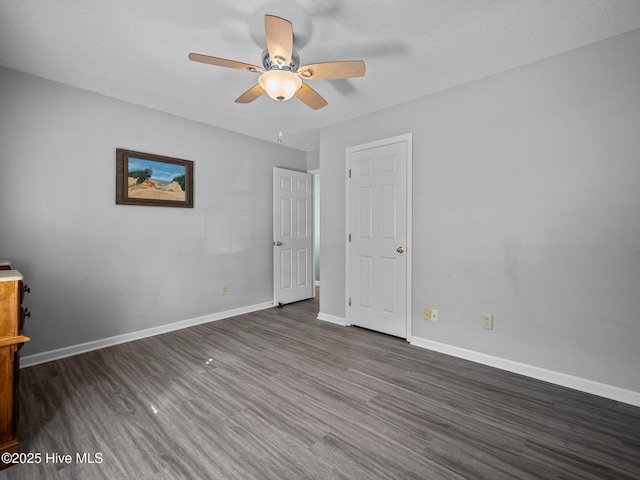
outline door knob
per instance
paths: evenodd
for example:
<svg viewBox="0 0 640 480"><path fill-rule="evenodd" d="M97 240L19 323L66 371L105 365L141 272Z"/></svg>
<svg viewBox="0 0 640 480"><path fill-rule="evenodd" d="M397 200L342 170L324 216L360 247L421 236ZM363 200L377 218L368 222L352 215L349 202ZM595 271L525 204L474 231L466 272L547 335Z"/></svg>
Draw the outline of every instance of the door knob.
<svg viewBox="0 0 640 480"><path fill-rule="evenodd" d="M399 246L396 250L397 252L402 254L403 252L404 254L404 248L401 246Z"/></svg>
<svg viewBox="0 0 640 480"><path fill-rule="evenodd" d="M283 244L283 242L279 241L277 241L276 244L276 246L282 246Z"/></svg>

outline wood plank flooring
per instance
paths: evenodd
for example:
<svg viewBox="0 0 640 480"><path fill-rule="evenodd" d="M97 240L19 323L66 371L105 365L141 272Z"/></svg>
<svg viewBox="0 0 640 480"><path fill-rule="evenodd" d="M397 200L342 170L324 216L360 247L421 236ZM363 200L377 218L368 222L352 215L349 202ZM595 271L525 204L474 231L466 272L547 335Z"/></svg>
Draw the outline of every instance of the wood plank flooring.
<svg viewBox="0 0 640 480"><path fill-rule="evenodd" d="M41 464L14 465L0 473L0 479L413 479L640 479L640 409L411 346L403 340L353 327L346 328L316 320L317 299L202 325L21 370L21 414L19 432L23 452L42 453ZM101 454L102 463L79 463L76 454ZM71 464L46 461L45 454L73 455Z"/></svg>

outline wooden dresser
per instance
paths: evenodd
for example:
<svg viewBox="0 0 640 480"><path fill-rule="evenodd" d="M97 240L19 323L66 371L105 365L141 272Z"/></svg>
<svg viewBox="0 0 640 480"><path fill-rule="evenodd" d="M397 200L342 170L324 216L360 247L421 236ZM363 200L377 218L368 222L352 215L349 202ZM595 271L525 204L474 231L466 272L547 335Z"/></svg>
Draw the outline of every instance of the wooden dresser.
<svg viewBox="0 0 640 480"><path fill-rule="evenodd" d="M23 276L16 270L0 270L0 454L7 452L18 452L19 446L16 435L18 420L18 391L19 369L19 351L22 346L29 338L22 335L25 317L30 315L22 305L25 293L29 291L23 283ZM0 469L5 468L7 465L0 461Z"/></svg>

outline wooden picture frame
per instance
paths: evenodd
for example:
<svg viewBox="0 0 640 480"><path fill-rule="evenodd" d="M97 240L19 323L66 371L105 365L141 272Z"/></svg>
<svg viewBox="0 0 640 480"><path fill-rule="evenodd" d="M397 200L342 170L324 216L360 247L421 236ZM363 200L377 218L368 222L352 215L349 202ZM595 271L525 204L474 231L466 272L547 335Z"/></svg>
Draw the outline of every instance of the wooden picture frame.
<svg viewBox="0 0 640 480"><path fill-rule="evenodd" d="M193 180L193 161L185 160L129 150L116 148L116 204L193 208L194 185Z"/></svg>

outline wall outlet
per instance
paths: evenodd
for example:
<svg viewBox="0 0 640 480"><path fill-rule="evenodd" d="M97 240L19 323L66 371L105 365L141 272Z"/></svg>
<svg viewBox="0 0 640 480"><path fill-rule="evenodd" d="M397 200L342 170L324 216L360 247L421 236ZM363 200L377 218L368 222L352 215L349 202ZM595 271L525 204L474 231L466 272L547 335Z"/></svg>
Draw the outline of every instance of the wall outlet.
<svg viewBox="0 0 640 480"><path fill-rule="evenodd" d="M490 314L482 314L482 328L492 330L493 328L493 316Z"/></svg>
<svg viewBox="0 0 640 480"><path fill-rule="evenodd" d="M424 308L423 312L423 316L424 320L428 321L437 322L438 320L438 310L434 309L432 309Z"/></svg>
<svg viewBox="0 0 640 480"><path fill-rule="evenodd" d="M221 295L228 295L228 286L226 285L224 285L221 290Z"/></svg>

